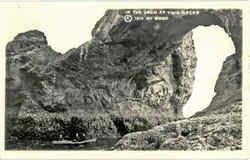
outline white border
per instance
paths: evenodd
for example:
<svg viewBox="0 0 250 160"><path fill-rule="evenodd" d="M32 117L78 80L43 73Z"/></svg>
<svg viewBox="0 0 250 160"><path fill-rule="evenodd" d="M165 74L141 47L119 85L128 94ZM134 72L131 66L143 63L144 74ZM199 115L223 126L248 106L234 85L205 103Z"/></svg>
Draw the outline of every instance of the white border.
<svg viewBox="0 0 250 160"><path fill-rule="evenodd" d="M243 106L243 151L4 151L4 114L4 104L5 62L5 46L0 46L0 51L1 55L0 62L0 74L1 72L0 81L1 85L0 96L0 116L1 120L0 139L1 146L0 155L0 159L59 159L110 159L159 159L236 159L245 159L250 156L250 136L249 132L250 112L249 102L245 100L250 96L250 86L248 83L248 77L250 77L250 72L246 70L250 67L249 62L249 41L248 37L249 33L248 29L249 27L249 19L248 2L235 2L231 1L225 2L180 2L182 3L174 2L157 2L157 3L146 1L142 2L113 2L93 2L88 1L84 2L66 2L62 3L58 2L39 2L34 3L30 2L26 2L25 5L47 5L55 7L62 5L66 5L69 7L76 5L89 5L89 7L103 6L116 9L127 8L195 8L228 9L243 9L243 99L244 97ZM16 3L2 3L0 7L13 7L18 4L23 5L20 1Z"/></svg>

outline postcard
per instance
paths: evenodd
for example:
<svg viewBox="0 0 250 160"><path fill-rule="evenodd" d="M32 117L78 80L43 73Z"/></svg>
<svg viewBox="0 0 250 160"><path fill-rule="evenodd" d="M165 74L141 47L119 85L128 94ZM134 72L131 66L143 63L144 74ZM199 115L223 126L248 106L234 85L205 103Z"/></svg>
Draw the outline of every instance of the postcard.
<svg viewBox="0 0 250 160"><path fill-rule="evenodd" d="M156 3L150 2L144 3L126 2L62 2L36 2L3 3L0 8L1 26L1 87L1 154L4 159L22 158L27 159L52 159L56 158L73 159L158 159L162 158L173 159L243 159L249 157L249 101L250 87L248 83L249 71L248 24L249 14L246 2L214 2L174 3L166 2Z"/></svg>

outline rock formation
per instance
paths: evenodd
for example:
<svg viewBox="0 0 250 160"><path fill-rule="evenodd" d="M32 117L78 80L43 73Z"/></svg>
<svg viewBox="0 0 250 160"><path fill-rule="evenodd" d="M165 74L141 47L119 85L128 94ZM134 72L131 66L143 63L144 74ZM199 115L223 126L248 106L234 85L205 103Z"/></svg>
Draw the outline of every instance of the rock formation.
<svg viewBox="0 0 250 160"><path fill-rule="evenodd" d="M242 50L241 11L237 10L197 10L200 14L192 15L169 15L169 21L133 21L129 23L124 22L125 10L108 10L95 26L92 32L93 39L76 48L71 49L64 54L57 53L49 46L43 33L35 30L19 34L6 47L7 64L6 91L6 114L7 132L12 136L25 139L57 139L59 133L70 138L71 134L84 132L89 137L117 136L133 132L146 130L164 123L164 132L168 132L168 127L177 124L182 128L186 128L186 124L195 125L201 120L206 124L211 120L217 122L221 117L207 118L207 114L212 114L218 110L228 111L227 107L236 104L240 108L238 104L241 99L241 55ZM172 122L183 118L182 109L192 93L192 87L195 79L194 74L197 60L191 30L200 25L206 26L213 25L220 25L232 39L236 49L236 53L226 59L216 84L215 89L216 95L208 108L196 114L193 119ZM141 147L131 147L132 144L126 142L126 139L140 137L141 132L128 134L117 143L117 149L148 149ZM155 147L159 149L172 149L165 140L170 136L165 136ZM151 130L143 132L146 136L150 133L162 134L158 127ZM240 116L237 114L235 123L240 123ZM179 138L178 134L169 138ZM185 143L189 144L189 140L184 139ZM69 127L73 133L68 133ZM235 110L240 114L240 109ZM221 125L222 121L216 125Z"/></svg>
<svg viewBox="0 0 250 160"><path fill-rule="evenodd" d="M149 130L145 131L130 133L126 135L113 147L117 150L183 150L240 150L242 143L242 134L241 105L242 105L240 101L238 101L212 112L208 116L203 116L176 121L157 126Z"/></svg>

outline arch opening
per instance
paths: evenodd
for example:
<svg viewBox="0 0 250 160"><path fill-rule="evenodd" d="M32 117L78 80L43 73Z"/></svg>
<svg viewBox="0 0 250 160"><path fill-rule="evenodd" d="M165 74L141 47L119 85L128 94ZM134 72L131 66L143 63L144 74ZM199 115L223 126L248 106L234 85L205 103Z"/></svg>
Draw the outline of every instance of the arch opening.
<svg viewBox="0 0 250 160"><path fill-rule="evenodd" d="M209 106L212 100L215 95L214 88L220 72L222 68L223 63L227 57L235 53L235 47L232 40L224 30L220 27L215 25L209 26L199 26L193 29L193 37L196 55L197 57L197 64L195 72L195 79L192 94L189 99L187 103L183 106L183 113L184 117L189 117L193 115L197 112L202 110Z"/></svg>

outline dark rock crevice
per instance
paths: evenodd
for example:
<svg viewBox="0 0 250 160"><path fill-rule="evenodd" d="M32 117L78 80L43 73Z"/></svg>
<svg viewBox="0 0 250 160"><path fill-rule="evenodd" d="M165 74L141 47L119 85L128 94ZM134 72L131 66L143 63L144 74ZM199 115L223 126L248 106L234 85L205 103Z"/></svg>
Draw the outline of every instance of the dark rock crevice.
<svg viewBox="0 0 250 160"><path fill-rule="evenodd" d="M122 136L123 136L128 133L129 133L129 131L127 127L125 125L123 121L124 120L121 120L117 118L118 119L114 119L113 122L116 128L117 128L117 132Z"/></svg>
<svg viewBox="0 0 250 160"><path fill-rule="evenodd" d="M225 32L232 38L237 52L226 59L216 84L215 89L216 95L208 108L204 110L204 115L218 107L223 108L241 99L241 39L241 10L199 10L201 14L177 17L172 15L168 21L155 23L148 21L127 23L123 21L124 10L108 10L95 26L92 32L93 39L76 48L70 50L64 54L57 53L48 45L45 35L41 32L36 30L18 34L6 47L7 66L6 85L6 113L10 119L14 118L21 119L27 117L32 117L36 123L46 126L45 122L49 120L56 134L57 129L53 119L59 117L67 123L72 116L87 121L81 125L89 129L85 133L90 137L100 137L110 135L124 134L148 129L160 124L183 118L182 108L191 96L197 59L195 53L191 30L198 26L218 25L224 28ZM34 129L36 133L41 132L41 128L36 126ZM113 120L111 115L116 115L117 119ZM184 138L190 135L183 133ZM18 108L15 104L22 104ZM156 146L160 146L158 142Z"/></svg>

